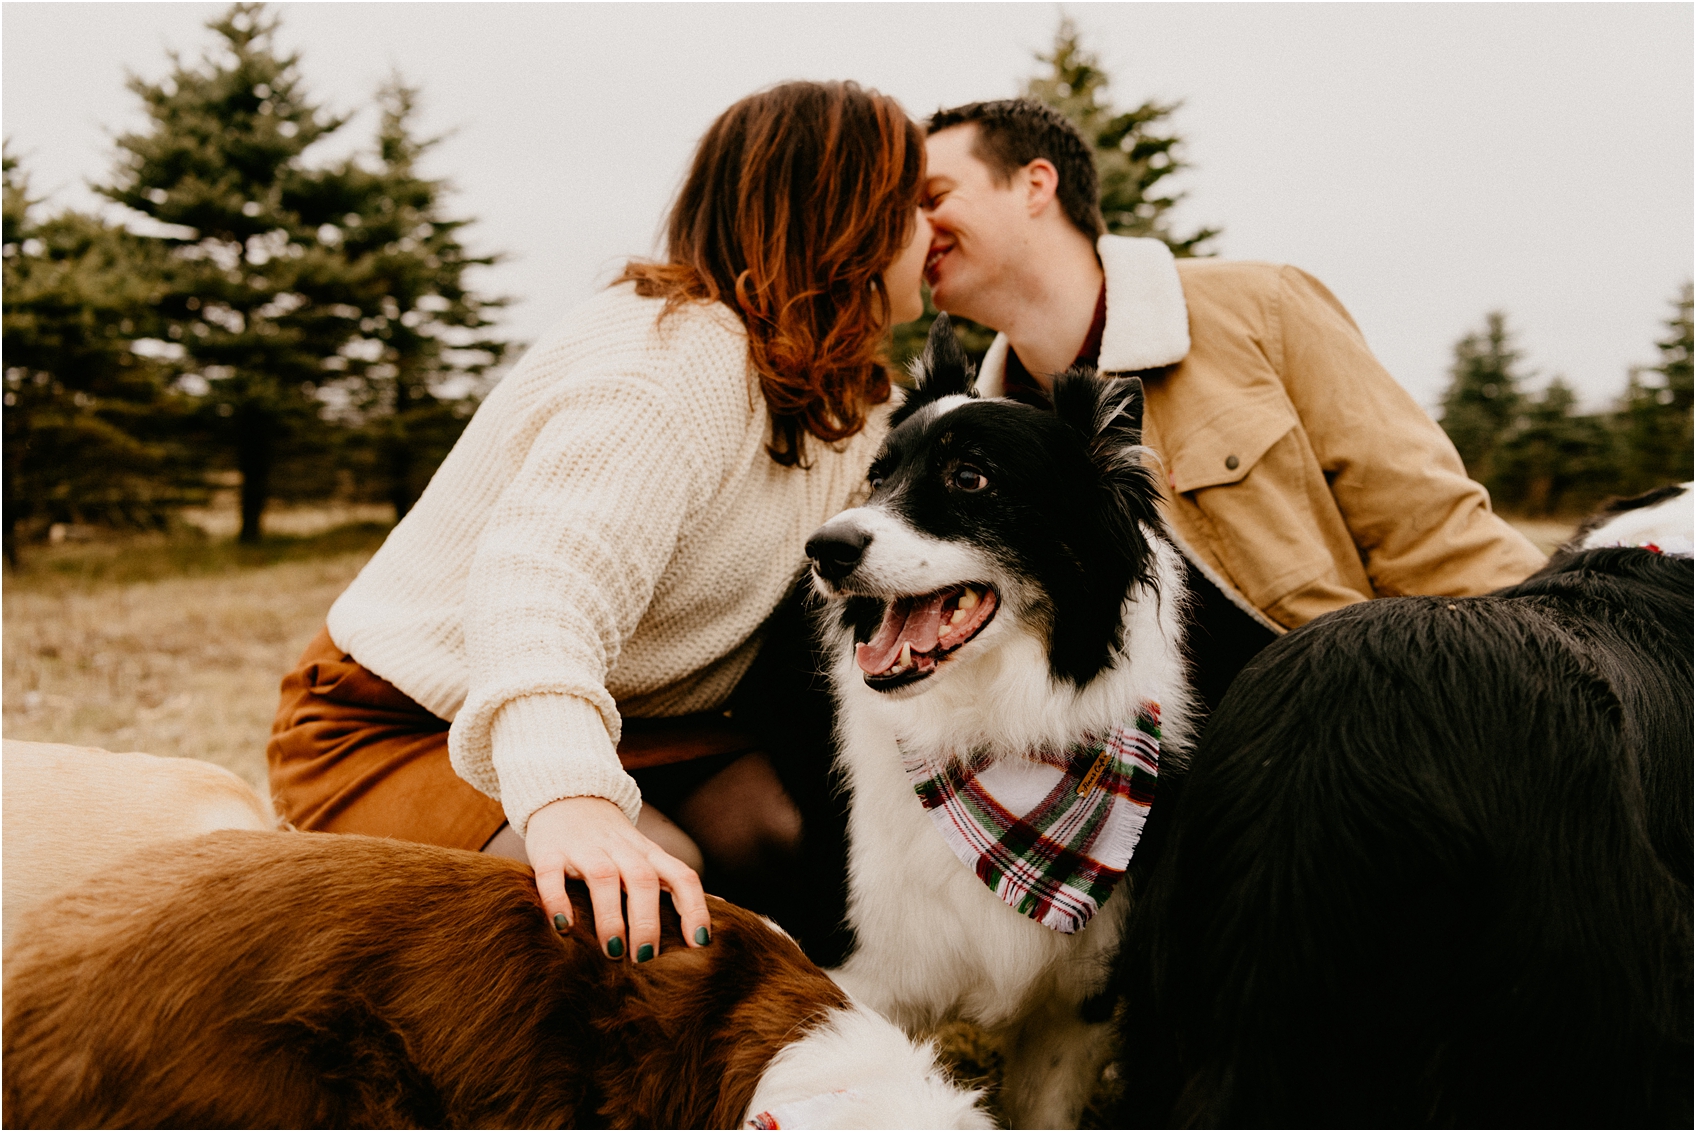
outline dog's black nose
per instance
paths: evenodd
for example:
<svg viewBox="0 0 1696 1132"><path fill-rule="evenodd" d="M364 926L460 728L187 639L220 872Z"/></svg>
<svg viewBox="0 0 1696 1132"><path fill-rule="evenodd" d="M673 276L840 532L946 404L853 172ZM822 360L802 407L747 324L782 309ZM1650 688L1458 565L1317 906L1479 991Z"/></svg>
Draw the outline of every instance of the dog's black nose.
<svg viewBox="0 0 1696 1132"><path fill-rule="evenodd" d="M819 575L830 582L839 582L856 569L873 537L854 523L833 520L817 530L805 545L805 552Z"/></svg>

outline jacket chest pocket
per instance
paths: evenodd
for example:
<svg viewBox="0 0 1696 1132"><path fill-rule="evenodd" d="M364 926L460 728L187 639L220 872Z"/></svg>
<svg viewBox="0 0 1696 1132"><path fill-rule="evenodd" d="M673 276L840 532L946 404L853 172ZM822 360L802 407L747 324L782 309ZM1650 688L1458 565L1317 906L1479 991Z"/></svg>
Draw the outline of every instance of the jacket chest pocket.
<svg viewBox="0 0 1696 1132"><path fill-rule="evenodd" d="M1241 481L1270 448L1300 423L1292 406L1282 398L1258 398L1241 405L1234 405L1212 416L1161 455L1167 464L1173 490L1179 495Z"/></svg>

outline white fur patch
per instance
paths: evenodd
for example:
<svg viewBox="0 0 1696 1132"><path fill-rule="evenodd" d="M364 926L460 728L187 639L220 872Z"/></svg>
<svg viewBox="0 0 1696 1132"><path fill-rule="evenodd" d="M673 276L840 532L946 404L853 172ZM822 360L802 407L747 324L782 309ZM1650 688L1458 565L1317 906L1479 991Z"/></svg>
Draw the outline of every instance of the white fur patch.
<svg viewBox="0 0 1696 1132"><path fill-rule="evenodd" d="M1582 550L1617 546L1654 548L1662 553L1690 556L1696 548L1696 510L1693 506L1692 484L1686 483L1679 494L1651 506L1627 511L1615 516L1585 536L1577 548Z"/></svg>
<svg viewBox="0 0 1696 1132"><path fill-rule="evenodd" d="M939 418L964 405L976 402L978 398L962 394L953 394L939 398L927 408L932 419Z"/></svg>
<svg viewBox="0 0 1696 1132"><path fill-rule="evenodd" d="M836 1128L991 1128L992 1124L976 1104L979 1093L955 1087L942 1072L929 1045L914 1042L891 1023L859 1005L831 1012L827 1019L781 1051L768 1066L756 1088L746 1118L750 1126L761 1114L773 1114L779 1127Z"/></svg>
<svg viewBox="0 0 1696 1132"><path fill-rule="evenodd" d="M917 422L920 427L928 424L937 418L964 405L982 400L981 398L968 394L949 394L928 402L917 410L904 423ZM922 376L922 359L915 359L911 364L916 376Z"/></svg>

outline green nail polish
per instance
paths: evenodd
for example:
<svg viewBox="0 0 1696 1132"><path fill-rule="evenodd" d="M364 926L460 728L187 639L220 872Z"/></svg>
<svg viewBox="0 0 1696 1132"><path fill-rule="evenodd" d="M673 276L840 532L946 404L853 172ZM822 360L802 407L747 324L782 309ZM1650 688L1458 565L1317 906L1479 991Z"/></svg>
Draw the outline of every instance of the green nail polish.
<svg viewBox="0 0 1696 1132"><path fill-rule="evenodd" d="M567 930L569 926L569 921L566 915L562 912L553 914L553 924L556 931L563 932Z"/></svg>
<svg viewBox="0 0 1696 1132"><path fill-rule="evenodd" d="M636 961L639 963L644 963L651 960L654 956L655 950L653 945L645 943L638 947L636 953Z"/></svg>
<svg viewBox="0 0 1696 1132"><path fill-rule="evenodd" d="M621 938L615 936L610 939L606 946L606 952L609 957L616 959L621 958L624 953L624 945Z"/></svg>
<svg viewBox="0 0 1696 1132"><path fill-rule="evenodd" d="M697 928L694 934L694 939L697 946L705 946L709 943L710 937L707 927L703 926Z"/></svg>

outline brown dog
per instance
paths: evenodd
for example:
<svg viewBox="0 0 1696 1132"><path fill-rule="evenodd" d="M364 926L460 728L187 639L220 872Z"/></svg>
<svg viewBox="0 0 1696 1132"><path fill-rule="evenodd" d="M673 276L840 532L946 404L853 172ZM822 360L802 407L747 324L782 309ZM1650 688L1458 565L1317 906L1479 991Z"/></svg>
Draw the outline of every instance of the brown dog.
<svg viewBox="0 0 1696 1132"><path fill-rule="evenodd" d="M660 955L646 964L608 960L596 946L586 892L573 888L576 925L559 932L546 921L528 868L475 853L348 835L227 831L146 850L34 911L8 954L4 999L4 1124L9 1127L184 1126L265 1127L633 1126L680 1127L758 1125L988 1127L971 1094L948 1084L930 1053L871 1012L858 1008L783 935L753 913L710 898L714 936L706 948L685 948L675 914L666 908Z"/></svg>

